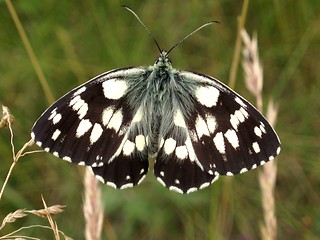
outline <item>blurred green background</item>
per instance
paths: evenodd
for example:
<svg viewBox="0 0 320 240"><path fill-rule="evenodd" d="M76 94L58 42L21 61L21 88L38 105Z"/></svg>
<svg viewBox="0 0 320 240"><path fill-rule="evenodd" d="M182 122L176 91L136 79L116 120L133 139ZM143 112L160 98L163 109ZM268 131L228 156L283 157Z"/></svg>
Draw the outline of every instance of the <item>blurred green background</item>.
<svg viewBox="0 0 320 240"><path fill-rule="evenodd" d="M132 14L121 8L120 4L126 4L135 10L163 48L167 49L197 27L210 20L217 20L223 23L205 28L188 39L171 53L171 59L175 68L191 70L214 76L227 84L233 55L237 30L237 18L241 13L242 1L118 1L114 0L104 1L85 0L81 1L59 1L15 0L13 4L21 21L55 99L94 76L111 69L128 66L152 65L159 54L155 45ZM246 28L249 33L257 32L260 57L264 68L264 104L273 99L279 106L276 128L282 142L282 152L277 159L278 173L275 193L279 239L316 239L320 234L320 117L320 67L320 1L259 0L250 1L247 16ZM261 194L257 178L259 169L233 178L222 177L219 181L204 190L185 196L167 190L158 183L151 172L142 184L132 189L121 191L102 185L104 214L103 239L259 239L263 214L261 204ZM37 153L20 159L12 174L0 204L0 221L10 212L20 208L35 209L42 208L41 193L49 205L58 204L68 205L66 211L56 217L59 229L75 239L84 239L84 223L82 211L83 189L82 185L81 168L58 159L46 153ZM30 130L34 122L49 104L4 0L0 1L0 103L9 107L16 120L14 126L15 145L18 150L30 137ZM2 185L12 161L8 129L0 129L0 181ZM45 219L29 216L5 227L0 235L23 226L46 223ZM240 64L235 90L254 103L254 99L246 90L243 80L243 72ZM31 231L26 234L52 240L52 234L49 230Z"/></svg>

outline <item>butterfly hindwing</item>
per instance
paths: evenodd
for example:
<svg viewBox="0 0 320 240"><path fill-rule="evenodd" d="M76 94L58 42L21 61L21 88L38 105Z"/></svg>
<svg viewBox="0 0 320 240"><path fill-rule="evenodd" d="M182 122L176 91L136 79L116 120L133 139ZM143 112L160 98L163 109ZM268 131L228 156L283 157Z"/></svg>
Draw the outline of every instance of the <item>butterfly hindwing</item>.
<svg viewBox="0 0 320 240"><path fill-rule="evenodd" d="M132 135L131 137L127 136L124 139L119 149L123 149L116 153L114 158L106 163L100 167L92 167L93 172L96 177L104 183L113 187L122 189L124 188L131 187L138 184L143 180L146 175L148 171L148 164L147 147L145 137L142 135Z"/></svg>

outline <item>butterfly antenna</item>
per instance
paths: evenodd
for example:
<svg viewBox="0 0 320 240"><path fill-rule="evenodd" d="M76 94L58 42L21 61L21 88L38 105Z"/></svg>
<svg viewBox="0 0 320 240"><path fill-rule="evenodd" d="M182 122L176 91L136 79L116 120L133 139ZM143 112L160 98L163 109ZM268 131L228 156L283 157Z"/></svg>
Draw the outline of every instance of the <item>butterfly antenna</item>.
<svg viewBox="0 0 320 240"><path fill-rule="evenodd" d="M158 43L155 39L153 35L151 34L150 30L149 30L138 16L132 9L125 5L122 5L122 7L126 9L132 13L144 28L152 40L154 41L158 48L160 53L162 52L162 50Z"/></svg>
<svg viewBox="0 0 320 240"><path fill-rule="evenodd" d="M190 33L178 42L172 47L171 47L167 53L167 57L168 55L173 49L184 41L192 35L200 30L205 27L214 23L221 23L218 21L211 21L209 22L208 22L199 27Z"/></svg>

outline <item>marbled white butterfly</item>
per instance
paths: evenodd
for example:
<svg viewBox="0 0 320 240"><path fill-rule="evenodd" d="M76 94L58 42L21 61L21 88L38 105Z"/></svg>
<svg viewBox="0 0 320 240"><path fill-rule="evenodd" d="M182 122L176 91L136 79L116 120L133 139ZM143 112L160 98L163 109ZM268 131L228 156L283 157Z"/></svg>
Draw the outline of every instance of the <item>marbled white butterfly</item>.
<svg viewBox="0 0 320 240"><path fill-rule="evenodd" d="M280 153L280 142L274 130L263 116L247 101L215 78L194 72L173 69L167 55L173 48L167 52L162 50L156 42L161 54L153 66L123 68L106 72L92 79L64 95L44 112L34 125L31 134L33 140L46 151L67 161L91 167L95 176L100 180L110 186L122 189L139 184L148 172L148 157L155 157L154 175L163 186L180 193L189 193L206 187L218 179L219 175L232 175L246 172L275 158ZM133 11L125 7L134 14L155 42L149 31Z"/></svg>

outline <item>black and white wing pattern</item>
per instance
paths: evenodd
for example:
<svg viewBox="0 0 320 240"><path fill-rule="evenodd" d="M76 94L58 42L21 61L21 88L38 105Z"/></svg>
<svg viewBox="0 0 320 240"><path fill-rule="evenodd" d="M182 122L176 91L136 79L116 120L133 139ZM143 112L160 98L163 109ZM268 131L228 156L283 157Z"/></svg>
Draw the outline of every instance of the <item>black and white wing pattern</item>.
<svg viewBox="0 0 320 240"><path fill-rule="evenodd" d="M142 114L129 98L134 94L137 102L141 101L138 96L142 94L136 92L140 90L136 86L145 87L145 75L149 73L143 68L127 68L107 72L96 77L71 91L61 98L45 111L33 126L31 135L35 142L46 151L51 153L57 157L81 165L91 166L95 175L105 183L116 188L121 188L130 187L141 182L145 176L148 170L148 166L147 149L144 129L139 122Z"/></svg>
<svg viewBox="0 0 320 240"><path fill-rule="evenodd" d="M174 70L164 50L153 66L126 68L110 71L96 77L66 94L45 111L33 126L31 137L40 147L58 157L71 162L91 167L97 178L108 185L121 189L139 184L147 174L149 157L155 157L154 173L158 181L167 188L182 193L189 193L208 186L222 175L232 175L245 172L273 159L280 151L280 142L274 130L262 115L246 100L214 78L196 73Z"/></svg>
<svg viewBox="0 0 320 240"><path fill-rule="evenodd" d="M280 153L280 142L274 130L263 116L246 100L229 88L214 78L193 72L173 70L173 75L176 91L173 102L177 104L173 109L171 130L166 126L162 129L163 137L154 168L154 173L157 178L164 186L181 193L189 193L206 187L218 179L219 175L233 175L246 172L275 158Z"/></svg>

